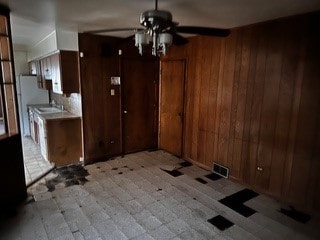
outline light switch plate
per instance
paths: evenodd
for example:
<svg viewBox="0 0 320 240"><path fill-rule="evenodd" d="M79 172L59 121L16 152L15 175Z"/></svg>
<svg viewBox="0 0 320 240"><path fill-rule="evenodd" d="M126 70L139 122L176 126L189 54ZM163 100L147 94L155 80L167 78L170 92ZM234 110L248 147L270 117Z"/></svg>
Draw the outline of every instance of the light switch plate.
<svg viewBox="0 0 320 240"><path fill-rule="evenodd" d="M115 94L115 90L113 89L111 89L111 96L114 96Z"/></svg>

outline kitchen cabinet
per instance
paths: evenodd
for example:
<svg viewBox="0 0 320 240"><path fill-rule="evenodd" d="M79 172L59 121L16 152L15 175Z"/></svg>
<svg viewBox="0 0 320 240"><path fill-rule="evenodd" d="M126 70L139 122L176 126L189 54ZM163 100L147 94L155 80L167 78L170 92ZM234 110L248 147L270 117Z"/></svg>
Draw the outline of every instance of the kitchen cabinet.
<svg viewBox="0 0 320 240"><path fill-rule="evenodd" d="M51 67L47 58L43 58L45 59L37 60L36 60L29 62L29 73L32 75L36 75L37 77L37 82L38 88L50 90L52 89L51 71ZM50 66L50 70L49 68Z"/></svg>
<svg viewBox="0 0 320 240"><path fill-rule="evenodd" d="M51 106L39 105L32 105L29 109L29 120L32 138L34 142L39 144L41 155L48 161L53 163L57 166L70 165L68 164L78 163L82 154L82 147L81 124L81 118L65 111L60 110L59 112L51 113L39 113L39 108L52 108Z"/></svg>
<svg viewBox="0 0 320 240"><path fill-rule="evenodd" d="M29 74L34 75L40 75L40 71L38 70L40 70L39 61L32 61L30 62L29 63ZM38 67L39 65L39 69Z"/></svg>
<svg viewBox="0 0 320 240"><path fill-rule="evenodd" d="M52 72L51 59L50 57L46 57L41 59L37 62L39 62L40 78L41 84L42 84L40 88L45 89L51 90L52 88Z"/></svg>
<svg viewBox="0 0 320 240"><path fill-rule="evenodd" d="M51 62L51 58L49 57L45 57L40 60L41 72L41 76L42 74L43 79L48 80L52 80L52 73Z"/></svg>
<svg viewBox="0 0 320 240"><path fill-rule="evenodd" d="M29 72L33 75L37 75L38 79L38 87L42 89L53 90L54 93L62 94L79 93L79 67L78 52L74 51L60 51L58 52L43 58L29 62Z"/></svg>
<svg viewBox="0 0 320 240"><path fill-rule="evenodd" d="M45 122L42 118L38 117L39 135L39 142L41 154L45 160L46 158L47 162L49 160L48 157L47 140L46 127Z"/></svg>
<svg viewBox="0 0 320 240"><path fill-rule="evenodd" d="M80 118L69 118L65 119L46 120L45 133L44 131L47 147L47 151L46 153L50 162L53 162L57 166L70 165L68 164L78 163L82 154L81 146L82 142L81 131L81 122Z"/></svg>
<svg viewBox="0 0 320 240"><path fill-rule="evenodd" d="M79 92L79 66L78 53L74 51L61 51L50 56L52 71L52 76L53 92L60 94L64 94L77 93Z"/></svg>
<svg viewBox="0 0 320 240"><path fill-rule="evenodd" d="M39 143L38 136L38 127L37 118L36 120L37 116L34 113L32 109L29 108L28 110L29 120L29 124L30 134L33 141L38 144Z"/></svg>

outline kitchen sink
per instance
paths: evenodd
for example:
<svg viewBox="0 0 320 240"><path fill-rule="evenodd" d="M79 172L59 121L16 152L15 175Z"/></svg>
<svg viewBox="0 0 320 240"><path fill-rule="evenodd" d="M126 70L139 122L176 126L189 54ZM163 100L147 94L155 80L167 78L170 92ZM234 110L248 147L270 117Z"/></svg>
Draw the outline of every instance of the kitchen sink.
<svg viewBox="0 0 320 240"><path fill-rule="evenodd" d="M41 114L48 113L54 113L63 112L65 111L55 107L40 107L35 109Z"/></svg>

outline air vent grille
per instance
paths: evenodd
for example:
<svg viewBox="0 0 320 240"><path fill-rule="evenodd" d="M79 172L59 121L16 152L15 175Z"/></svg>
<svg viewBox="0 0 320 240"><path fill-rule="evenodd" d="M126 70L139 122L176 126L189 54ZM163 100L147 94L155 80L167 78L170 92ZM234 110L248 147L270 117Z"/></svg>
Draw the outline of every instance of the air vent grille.
<svg viewBox="0 0 320 240"><path fill-rule="evenodd" d="M214 163L213 166L213 172L217 174L218 175L223 176L221 177L228 178L229 176L229 168L226 167L216 163Z"/></svg>

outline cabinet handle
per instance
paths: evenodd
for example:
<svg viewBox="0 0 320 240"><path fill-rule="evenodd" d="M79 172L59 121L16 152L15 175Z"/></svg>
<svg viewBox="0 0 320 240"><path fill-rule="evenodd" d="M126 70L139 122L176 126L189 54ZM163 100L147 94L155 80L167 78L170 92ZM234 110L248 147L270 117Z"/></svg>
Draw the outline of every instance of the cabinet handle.
<svg viewBox="0 0 320 240"><path fill-rule="evenodd" d="M125 110L122 112L125 114L127 114L127 111Z"/></svg>

